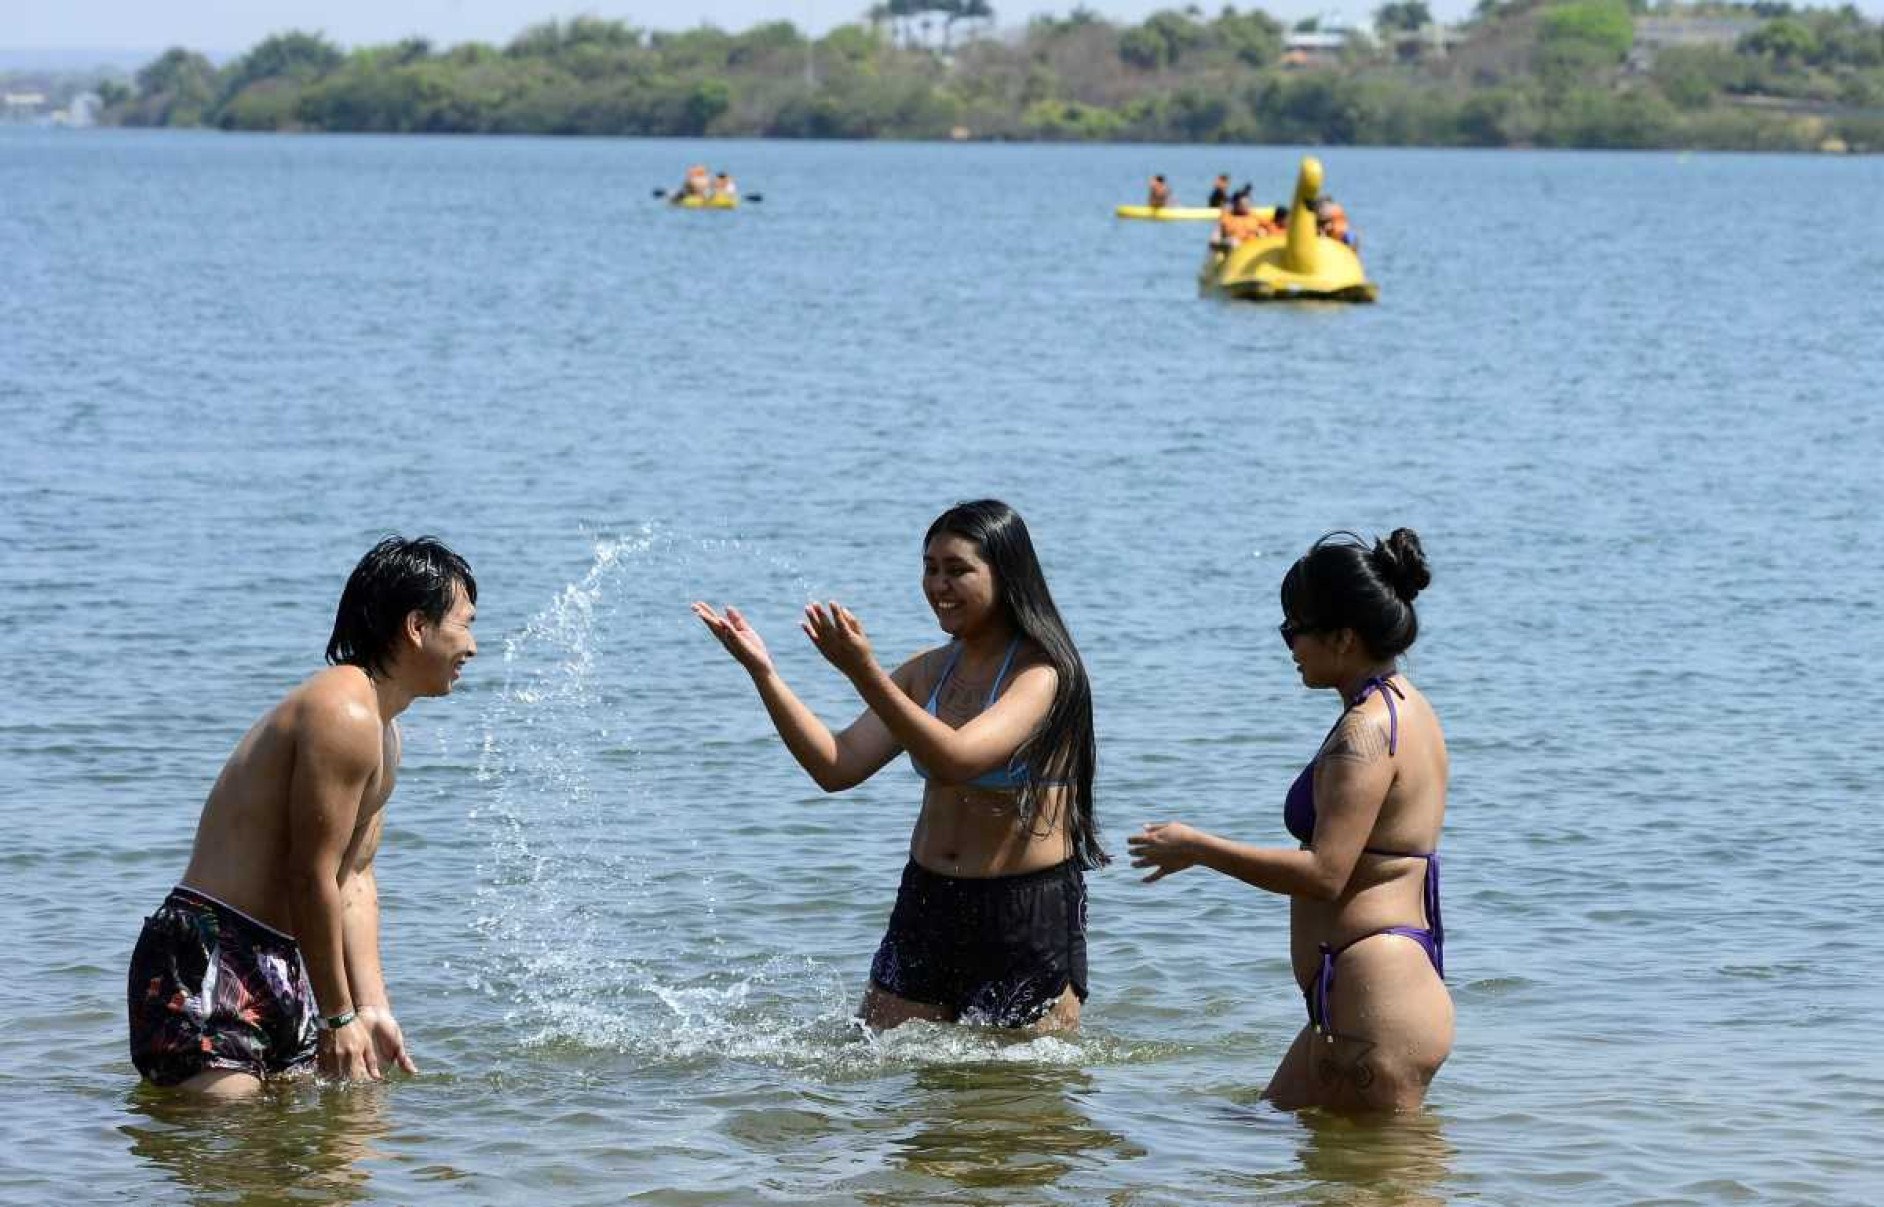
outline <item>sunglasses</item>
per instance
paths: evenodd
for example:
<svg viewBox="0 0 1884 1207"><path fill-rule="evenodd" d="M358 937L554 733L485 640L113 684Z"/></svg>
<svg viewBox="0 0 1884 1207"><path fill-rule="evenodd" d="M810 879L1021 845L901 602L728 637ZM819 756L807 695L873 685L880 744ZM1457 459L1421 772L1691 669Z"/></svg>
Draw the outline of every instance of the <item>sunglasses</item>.
<svg viewBox="0 0 1884 1207"><path fill-rule="evenodd" d="M1307 627L1291 621L1286 620L1278 625L1278 632L1287 647L1292 649L1298 637L1310 631Z"/></svg>

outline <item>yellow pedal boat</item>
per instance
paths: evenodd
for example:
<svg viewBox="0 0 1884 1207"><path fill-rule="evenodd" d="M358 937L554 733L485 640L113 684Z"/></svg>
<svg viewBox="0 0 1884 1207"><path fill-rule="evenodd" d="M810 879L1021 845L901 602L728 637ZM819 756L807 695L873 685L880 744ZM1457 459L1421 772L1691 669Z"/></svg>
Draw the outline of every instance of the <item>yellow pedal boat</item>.
<svg viewBox="0 0 1884 1207"><path fill-rule="evenodd" d="M719 195L705 196L690 195L677 198L670 202L675 207L687 209L703 209L730 210L738 208L739 202L738 197Z"/></svg>
<svg viewBox="0 0 1884 1207"><path fill-rule="evenodd" d="M1285 234L1245 240L1226 252L1211 250L1199 273L1200 294L1256 301L1320 300L1350 302L1375 302L1379 296L1378 284L1368 281L1357 253L1344 242L1318 234L1313 207L1322 187L1323 169L1318 159L1306 156L1302 161Z"/></svg>
<svg viewBox="0 0 1884 1207"><path fill-rule="evenodd" d="M1222 212L1217 207L1189 207L1169 206L1155 207L1147 205L1120 205L1115 208L1115 217L1122 219L1161 221L1218 221Z"/></svg>

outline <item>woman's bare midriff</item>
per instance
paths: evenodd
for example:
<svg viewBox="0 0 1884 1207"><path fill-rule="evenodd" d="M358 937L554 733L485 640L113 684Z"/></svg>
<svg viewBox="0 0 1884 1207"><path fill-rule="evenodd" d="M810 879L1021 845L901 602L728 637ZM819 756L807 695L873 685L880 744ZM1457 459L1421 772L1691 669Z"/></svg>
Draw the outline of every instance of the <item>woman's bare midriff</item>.
<svg viewBox="0 0 1884 1207"><path fill-rule="evenodd" d="M1020 825L1017 793L937 784L927 784L922 810L911 838L910 856L919 866L942 875L963 878L989 878L1019 875L1055 867L1073 855L1062 821L1066 789L1049 789L1030 828Z"/></svg>
<svg viewBox="0 0 1884 1207"><path fill-rule="evenodd" d="M1423 927L1431 925L1422 908L1426 862L1418 857L1363 855L1351 878L1349 891L1336 901L1319 901L1301 896L1291 899L1291 964L1298 984L1305 992L1319 973L1321 943L1337 949L1354 940L1392 926Z"/></svg>

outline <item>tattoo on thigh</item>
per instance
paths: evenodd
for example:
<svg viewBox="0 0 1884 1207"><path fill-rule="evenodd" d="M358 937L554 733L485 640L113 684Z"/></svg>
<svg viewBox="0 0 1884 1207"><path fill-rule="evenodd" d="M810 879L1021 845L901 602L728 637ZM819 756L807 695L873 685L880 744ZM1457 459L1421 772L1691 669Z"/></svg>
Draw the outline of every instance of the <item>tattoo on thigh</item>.
<svg viewBox="0 0 1884 1207"><path fill-rule="evenodd" d="M1318 1044L1318 1051L1315 1062L1316 1075L1323 1085L1331 1088L1346 1083L1363 1092L1371 1087L1376 1078L1376 1071L1367 1059L1376 1046L1373 1042L1355 1037L1330 1034Z"/></svg>

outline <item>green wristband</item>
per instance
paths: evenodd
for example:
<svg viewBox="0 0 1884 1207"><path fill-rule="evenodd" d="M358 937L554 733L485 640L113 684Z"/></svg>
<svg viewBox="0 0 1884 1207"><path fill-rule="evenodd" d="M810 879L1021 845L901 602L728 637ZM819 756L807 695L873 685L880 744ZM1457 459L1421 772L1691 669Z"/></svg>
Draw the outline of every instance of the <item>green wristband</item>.
<svg viewBox="0 0 1884 1207"><path fill-rule="evenodd" d="M318 1021L322 1030L336 1031L354 1022L357 1017L357 1011L350 1008L338 1014L323 1017Z"/></svg>

